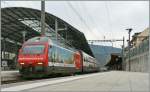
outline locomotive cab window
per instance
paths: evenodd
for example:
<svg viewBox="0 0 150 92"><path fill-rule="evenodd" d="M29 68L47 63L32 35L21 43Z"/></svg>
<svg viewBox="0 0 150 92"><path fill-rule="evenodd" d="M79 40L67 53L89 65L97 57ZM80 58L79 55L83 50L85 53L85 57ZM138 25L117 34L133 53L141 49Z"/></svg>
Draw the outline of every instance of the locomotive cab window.
<svg viewBox="0 0 150 92"><path fill-rule="evenodd" d="M44 50L45 46L43 45L28 45L26 46L22 49L22 53L25 54L43 54L44 52Z"/></svg>

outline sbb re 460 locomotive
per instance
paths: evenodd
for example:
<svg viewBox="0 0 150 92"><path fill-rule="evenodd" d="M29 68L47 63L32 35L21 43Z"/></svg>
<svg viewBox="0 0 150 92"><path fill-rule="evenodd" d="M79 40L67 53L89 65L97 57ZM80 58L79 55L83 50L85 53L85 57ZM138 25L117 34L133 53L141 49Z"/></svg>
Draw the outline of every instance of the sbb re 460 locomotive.
<svg viewBox="0 0 150 92"><path fill-rule="evenodd" d="M36 75L34 76L41 75L46 75L59 73L64 74L70 74L88 72L94 72L98 71L99 68L96 59L91 56L80 50L76 50L68 47L57 42L53 40L48 37L44 36L42 38L42 36L40 37L36 37L32 38L25 42L19 51L18 60L19 65L19 69L20 73L24 76L30 76Z"/></svg>

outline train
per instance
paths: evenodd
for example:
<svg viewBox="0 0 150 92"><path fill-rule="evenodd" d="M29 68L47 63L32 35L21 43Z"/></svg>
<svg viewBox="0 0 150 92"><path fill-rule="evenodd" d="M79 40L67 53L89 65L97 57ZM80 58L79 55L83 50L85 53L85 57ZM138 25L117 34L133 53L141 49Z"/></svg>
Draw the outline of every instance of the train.
<svg viewBox="0 0 150 92"><path fill-rule="evenodd" d="M99 71L99 67L98 63L95 58L89 55L81 50L77 50L63 44L55 41L55 40L50 39L50 37L44 36L40 36L38 37L34 37L26 41L19 50L18 58L19 70L20 74L27 77L36 76L41 76L55 74L71 74L80 73L95 72Z"/></svg>

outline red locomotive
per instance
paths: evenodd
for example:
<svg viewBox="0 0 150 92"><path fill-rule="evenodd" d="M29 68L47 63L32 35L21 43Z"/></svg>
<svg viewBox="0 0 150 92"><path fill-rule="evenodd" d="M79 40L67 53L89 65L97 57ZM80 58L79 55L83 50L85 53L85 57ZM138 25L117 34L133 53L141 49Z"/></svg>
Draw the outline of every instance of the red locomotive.
<svg viewBox="0 0 150 92"><path fill-rule="evenodd" d="M68 74L80 73L87 72L93 72L98 71L99 68L97 63L96 59L87 54L82 51L78 51L68 47L65 46L67 45L63 45L59 43L57 43L49 38L50 37L35 37L31 39L30 39L26 42L23 45L19 52L18 60L19 64L19 70L21 74L25 76L34 75L47 75L55 73Z"/></svg>

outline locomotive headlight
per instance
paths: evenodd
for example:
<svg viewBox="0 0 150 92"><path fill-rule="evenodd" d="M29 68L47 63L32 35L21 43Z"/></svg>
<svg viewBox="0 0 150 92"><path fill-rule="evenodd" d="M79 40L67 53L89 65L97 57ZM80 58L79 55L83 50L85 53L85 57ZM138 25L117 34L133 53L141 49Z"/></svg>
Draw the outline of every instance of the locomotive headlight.
<svg viewBox="0 0 150 92"><path fill-rule="evenodd" d="M24 65L24 63L19 63L22 65Z"/></svg>
<svg viewBox="0 0 150 92"><path fill-rule="evenodd" d="M42 62L38 62L39 66L40 65L44 64Z"/></svg>

